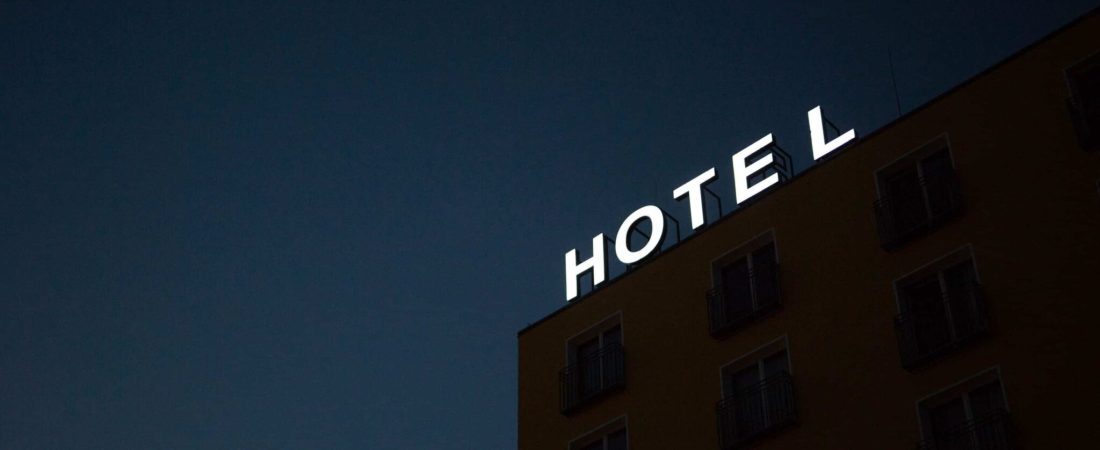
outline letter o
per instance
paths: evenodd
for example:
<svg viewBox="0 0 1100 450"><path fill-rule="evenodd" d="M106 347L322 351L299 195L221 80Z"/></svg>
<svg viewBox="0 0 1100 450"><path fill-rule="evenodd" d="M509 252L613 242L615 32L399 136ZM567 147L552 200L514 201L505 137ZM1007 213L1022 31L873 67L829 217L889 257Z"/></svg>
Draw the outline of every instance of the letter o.
<svg viewBox="0 0 1100 450"><path fill-rule="evenodd" d="M615 249L617 258L624 264L633 264L650 255L664 241L665 225L664 216L661 209L652 205L647 205L635 211L626 218L619 228L616 236ZM643 219L648 219L653 226L648 241L640 250L633 251L628 248L628 238L636 223Z"/></svg>

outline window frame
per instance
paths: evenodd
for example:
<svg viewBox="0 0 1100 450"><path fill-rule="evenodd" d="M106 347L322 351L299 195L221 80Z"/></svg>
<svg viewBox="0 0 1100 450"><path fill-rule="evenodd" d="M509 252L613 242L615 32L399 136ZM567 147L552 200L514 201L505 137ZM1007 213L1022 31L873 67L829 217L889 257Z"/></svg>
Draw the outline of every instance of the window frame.
<svg viewBox="0 0 1100 450"><path fill-rule="evenodd" d="M626 444L628 450L630 447L630 439L629 424L627 415L623 414L593 428L573 439L566 444L566 450L580 450L597 442L602 442L601 449L607 450L607 438L612 434L621 431L625 432Z"/></svg>
<svg viewBox="0 0 1100 450"><path fill-rule="evenodd" d="M952 175L958 177L958 164L950 134L944 131L876 169L873 176L875 184L876 225L879 238L883 240L883 234L877 209L880 202L889 198L892 193L887 192L886 180L910 167L915 167L923 210L925 231L913 233L912 229L903 234L894 229L895 237L889 244L883 241L882 246L888 251L893 251L925 234L942 226L943 222L935 223L931 208L931 201L923 162L942 150L946 152ZM944 221L956 215L962 207L961 188L956 185L957 194L960 198L957 205L952 205L952 210L943 214ZM891 211L891 220L895 220Z"/></svg>
<svg viewBox="0 0 1100 450"><path fill-rule="evenodd" d="M935 274L940 277L940 287L944 287L942 276L944 270L969 260L972 266L975 283L982 284L981 277L972 243L967 243L959 247L934 258L928 262L894 279L892 285L897 314L901 314L905 311L900 293L902 287L909 286L920 280Z"/></svg>
<svg viewBox="0 0 1100 450"><path fill-rule="evenodd" d="M755 365L758 371L758 383L762 383L766 378L764 378L764 361L768 358L781 352L785 354L786 374L789 380L793 380L793 368L788 334L784 334L772 340L738 356L719 367L718 374L720 399L719 404L732 396L733 392L727 392L727 377L731 376ZM790 417L775 423L766 424L758 434L745 437L741 443L746 444L768 434L781 430L792 423L797 422L797 397L793 389L793 381L791 382L792 391L790 400L793 406L790 412ZM723 436L722 417L721 414L718 419L720 445ZM767 406L767 401L763 400L762 407L765 412L770 411ZM765 421L769 420L769 415L765 413Z"/></svg>
<svg viewBox="0 0 1100 450"><path fill-rule="evenodd" d="M572 364L576 362L576 349L581 345L590 341L594 338L598 339L598 347L602 349L604 344L604 338L605 332L617 326L620 330L620 337L619 342L622 346L625 334L622 318L622 310L617 310L594 324L573 335L566 339L565 351L566 357L566 365Z"/></svg>
<svg viewBox="0 0 1100 450"><path fill-rule="evenodd" d="M1085 119L1078 116L1084 113L1084 103L1082 99L1082 95L1079 91L1079 83L1076 73L1086 71L1090 69L1100 71L1100 50L1094 52L1073 62L1063 69L1063 75L1069 95L1066 99L1066 105L1073 130L1079 146L1086 151L1097 151L1100 147L1100 126L1096 129L1088 129L1086 123L1080 123ZM1100 97L1092 107L1100 109ZM1087 137L1090 141L1084 141ZM1083 131L1081 127L1086 127Z"/></svg>
<svg viewBox="0 0 1100 450"><path fill-rule="evenodd" d="M720 397L724 398L733 393L727 393L725 379L727 374L733 374L755 364L762 364L763 360L770 356L780 352L786 352L787 366L787 373L792 376L794 374L790 356L789 337L788 333L780 336L736 357L719 367L718 371L719 377Z"/></svg>
<svg viewBox="0 0 1100 450"><path fill-rule="evenodd" d="M937 406L945 404L955 399L962 398L967 421L974 421L970 397L971 393L978 389L994 382L999 383L1000 393L1005 413L1011 413L1011 408L1000 365L996 365L960 379L948 386L927 395L915 401L915 406L920 436L920 440L926 442L934 441L935 438L930 418L930 411Z"/></svg>
<svg viewBox="0 0 1100 450"><path fill-rule="evenodd" d="M960 247L945 253L918 267L894 279L891 283L897 315L912 314L912 305L907 304L902 294L904 290L929 278L936 277L938 287L941 294L947 292L948 286L945 275L946 271L959 265L969 263L974 285L978 287L983 286L977 258L971 243L967 243ZM951 345L963 345L968 339L977 338L980 334L959 338L958 333L958 324L951 308L945 308L945 317L950 334ZM946 349L926 356L905 367L909 369L917 368L934 359L951 353L952 349ZM992 328L990 316L987 311L981 310L981 319L985 321L988 328L985 332ZM976 307L981 307L981 299L972 299ZM903 350L899 347L899 353Z"/></svg>
<svg viewBox="0 0 1100 450"><path fill-rule="evenodd" d="M719 292L725 302L724 282L722 275L723 269L745 259L748 273L748 281L752 314L744 320L746 325L758 319L757 315L763 316L769 314L782 307L781 270L781 263L779 247L775 234L775 228L770 228L738 244L728 251L711 260L708 267L711 275L711 282L708 292ZM772 245L775 273L775 284L774 288L776 299L773 305L760 305L760 299L758 282L754 273L754 253L768 245ZM727 319L719 329L712 328L711 307L708 303L708 329L711 334L716 337L730 333L742 327Z"/></svg>
<svg viewBox="0 0 1100 450"><path fill-rule="evenodd" d="M922 170L919 163L942 148L947 150L952 169L957 171L956 158L954 152L954 146L949 132L945 131L925 141L892 160L877 168L874 172L874 177L876 189L876 197L880 198L884 195L882 181L885 175L896 173L899 168L914 164L918 167L918 176Z"/></svg>
<svg viewBox="0 0 1100 450"><path fill-rule="evenodd" d="M981 284L981 279L973 249L972 243L967 243L960 247L943 254L901 276L895 278L892 282L897 310L899 314L905 311L900 293L903 288L910 286L924 279L934 276L938 278L940 288L942 293L946 288L946 282L944 278L944 272L948 269L969 261L972 266L972 271L976 283Z"/></svg>
<svg viewBox="0 0 1100 450"><path fill-rule="evenodd" d="M564 415L570 415L589 404L597 401L607 394L625 386L626 380L626 364L624 347L623 343L625 335L622 310L618 310L566 339L565 346L565 364L559 372L559 395L561 399L560 412ZM600 385L590 393L583 392L584 377L582 372L571 377L576 377L576 381L566 381L562 374L568 369L578 364L578 350L581 346L590 342L595 339L597 343L597 355L605 350L605 340L606 332L615 328L619 328L619 359L621 366L619 373L619 380L609 385L607 379L608 367L605 367L604 355L599 358L599 374L597 378ZM566 384L577 391L565 391ZM582 370L579 366L573 370ZM567 403L566 398L573 400Z"/></svg>

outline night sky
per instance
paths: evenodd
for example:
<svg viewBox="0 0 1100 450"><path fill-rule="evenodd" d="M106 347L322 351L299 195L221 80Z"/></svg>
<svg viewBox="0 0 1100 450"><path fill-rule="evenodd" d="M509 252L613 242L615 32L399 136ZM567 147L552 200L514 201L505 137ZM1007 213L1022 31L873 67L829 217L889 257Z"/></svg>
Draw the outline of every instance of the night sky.
<svg viewBox="0 0 1100 450"><path fill-rule="evenodd" d="M564 305L563 253L575 247L586 256L595 233L614 234L623 218L640 206L656 203L688 226L688 205L672 200L671 190L712 166L720 177L711 187L733 206L729 155L771 132L803 170L811 164L805 112L818 104L836 125L866 134L897 117L888 56L892 51L902 109L910 110L1089 10L1093 1L864 1L824 6L822 1L446 2L231 2L120 3L0 0L0 449L508 449L516 443L516 331Z"/></svg>

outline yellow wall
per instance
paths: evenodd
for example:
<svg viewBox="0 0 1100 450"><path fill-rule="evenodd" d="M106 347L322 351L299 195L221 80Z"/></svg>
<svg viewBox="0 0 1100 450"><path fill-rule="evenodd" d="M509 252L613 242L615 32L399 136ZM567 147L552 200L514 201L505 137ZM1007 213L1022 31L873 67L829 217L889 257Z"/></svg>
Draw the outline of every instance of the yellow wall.
<svg viewBox="0 0 1100 450"><path fill-rule="evenodd" d="M1100 323L1100 238L1100 153L1085 153L1077 145L1064 102L1069 95L1063 69L1100 49L1100 15L1094 14L917 111L888 126L639 269L519 334L519 449L564 449L570 440L615 417L627 415L631 449L718 449L714 404L720 399L719 366L781 336L787 335L800 423L761 443L761 448L911 448L919 436L916 400L985 369L999 366L1018 441L1023 448L1081 448L1082 442L1100 441L1100 428L1091 423L1100 394L1096 360ZM901 367L893 325L897 309L891 282L911 270L970 243L993 324L990 336L912 373ZM945 132L949 137L966 207L958 219L890 253L879 248L873 213L874 171ZM721 340L708 335L705 292L711 285L710 261L768 229L774 229L781 270L784 309ZM617 311L622 311L627 383L625 389L567 417L558 412L558 372L566 363L565 340Z"/></svg>

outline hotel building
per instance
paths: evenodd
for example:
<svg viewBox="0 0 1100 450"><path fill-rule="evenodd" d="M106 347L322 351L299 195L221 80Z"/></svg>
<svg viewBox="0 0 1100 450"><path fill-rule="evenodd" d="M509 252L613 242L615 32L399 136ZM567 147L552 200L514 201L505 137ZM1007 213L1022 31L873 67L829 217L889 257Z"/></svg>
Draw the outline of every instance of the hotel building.
<svg viewBox="0 0 1100 450"><path fill-rule="evenodd" d="M1100 340L1100 166L1100 15L1096 10L843 149L614 279L518 332L518 447L522 450L814 449L831 448L922 449L1099 448L1100 438L1092 402L1100 400L1096 354Z"/></svg>

